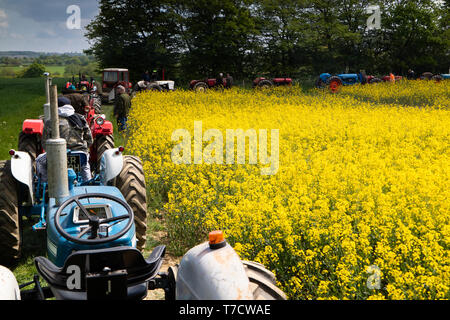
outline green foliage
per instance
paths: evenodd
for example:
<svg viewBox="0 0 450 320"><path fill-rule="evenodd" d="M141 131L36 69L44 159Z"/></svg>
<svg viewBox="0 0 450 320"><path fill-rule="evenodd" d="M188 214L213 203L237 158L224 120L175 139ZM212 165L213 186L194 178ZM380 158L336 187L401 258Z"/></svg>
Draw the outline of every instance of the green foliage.
<svg viewBox="0 0 450 320"><path fill-rule="evenodd" d="M35 62L32 64L27 68L26 68L20 76L20 78L37 78L42 77L45 71L45 66L36 62Z"/></svg>
<svg viewBox="0 0 450 320"><path fill-rule="evenodd" d="M214 77L220 72L231 72L237 80L258 75L287 76L299 78L311 77L323 72L357 72L364 68L368 74L385 75L389 73L404 74L411 67L419 74L426 71L437 73L447 71L450 52L449 10L448 1L441 3L431 0L418 1L358 0L335 1L331 0L198 0L160 0L149 3L144 0L101 0L99 14L88 27L87 37L92 45L88 53L97 56L101 67L125 67L131 70L132 80L138 80L145 70L158 69L174 80L184 81L195 78ZM379 5L381 9L381 30L366 31L367 20L370 15L365 9L370 5Z"/></svg>

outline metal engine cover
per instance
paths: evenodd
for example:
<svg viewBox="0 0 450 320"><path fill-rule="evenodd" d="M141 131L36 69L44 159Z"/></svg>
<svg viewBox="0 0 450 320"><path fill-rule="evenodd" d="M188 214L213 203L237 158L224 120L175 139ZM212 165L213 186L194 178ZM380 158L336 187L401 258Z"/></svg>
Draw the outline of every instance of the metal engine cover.
<svg viewBox="0 0 450 320"><path fill-rule="evenodd" d="M250 289L250 283L245 271L244 267L238 255L228 243L221 248L215 249L211 249L209 243L205 242L189 250L183 257L180 263L177 275L176 284L176 300L253 300L253 295Z"/></svg>

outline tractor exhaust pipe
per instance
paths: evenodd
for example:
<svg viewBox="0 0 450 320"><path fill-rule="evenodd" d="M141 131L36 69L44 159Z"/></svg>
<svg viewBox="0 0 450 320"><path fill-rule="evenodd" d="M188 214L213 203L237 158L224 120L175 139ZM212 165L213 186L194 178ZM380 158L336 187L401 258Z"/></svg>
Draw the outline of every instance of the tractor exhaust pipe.
<svg viewBox="0 0 450 320"><path fill-rule="evenodd" d="M47 72L43 74L46 78L45 85L46 98L46 102L43 107L44 109L44 121L46 121L50 120L50 87L52 83L52 78L49 77L50 74Z"/></svg>
<svg viewBox="0 0 450 320"><path fill-rule="evenodd" d="M55 199L58 206L64 197L69 196L67 160L67 148L65 139L60 138L59 124L57 88L57 85L52 85L50 89L50 108L51 130L52 134L51 139L46 140L47 165L49 192L49 197Z"/></svg>

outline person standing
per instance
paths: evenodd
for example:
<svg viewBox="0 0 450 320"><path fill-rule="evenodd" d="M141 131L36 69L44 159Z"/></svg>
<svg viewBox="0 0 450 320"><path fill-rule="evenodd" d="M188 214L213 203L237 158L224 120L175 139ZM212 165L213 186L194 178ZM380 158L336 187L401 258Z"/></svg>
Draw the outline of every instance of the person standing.
<svg viewBox="0 0 450 320"><path fill-rule="evenodd" d="M407 78L410 80L414 80L416 78L415 76L415 72L411 69L408 70Z"/></svg>
<svg viewBox="0 0 450 320"><path fill-rule="evenodd" d="M142 76L142 80L148 82L150 82L150 75L148 70L146 70Z"/></svg>
<svg viewBox="0 0 450 320"><path fill-rule="evenodd" d="M114 116L117 120L118 128L119 131L123 131L127 129L127 118L129 110L131 107L131 100L130 96L126 93L125 88L121 85L120 84L117 88L117 98L115 99L114 112Z"/></svg>
<svg viewBox="0 0 450 320"><path fill-rule="evenodd" d="M226 88L231 89L231 88L233 85L233 77L228 73L227 72L226 79Z"/></svg>

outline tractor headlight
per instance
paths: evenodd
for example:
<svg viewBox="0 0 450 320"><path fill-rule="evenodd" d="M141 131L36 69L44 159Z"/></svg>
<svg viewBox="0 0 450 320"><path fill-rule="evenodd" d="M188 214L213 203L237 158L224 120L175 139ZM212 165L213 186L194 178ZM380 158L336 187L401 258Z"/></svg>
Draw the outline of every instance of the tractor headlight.
<svg viewBox="0 0 450 320"><path fill-rule="evenodd" d="M96 121L97 125L101 125L100 126L104 124L104 120L105 121L103 117L99 116L100 117L97 117L95 121Z"/></svg>

